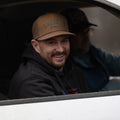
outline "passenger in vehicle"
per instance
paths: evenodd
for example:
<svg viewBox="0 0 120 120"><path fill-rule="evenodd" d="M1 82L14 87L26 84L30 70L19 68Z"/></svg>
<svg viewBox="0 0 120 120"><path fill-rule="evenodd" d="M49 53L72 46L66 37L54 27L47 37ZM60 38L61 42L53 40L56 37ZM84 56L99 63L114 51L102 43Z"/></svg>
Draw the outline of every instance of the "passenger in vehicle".
<svg viewBox="0 0 120 120"><path fill-rule="evenodd" d="M43 15L42 15L38 18L37 18L33 24L32 30L33 38L31 41L31 43L27 48L23 54L22 59L22 61L18 69L11 80L9 94L9 98L15 99L20 98L41 97L45 96L60 95L70 94L74 93L89 92L89 89L82 73L71 61L71 59L67 56L69 56L70 48L69 39L75 35L69 31L67 21L65 17L59 14L52 13L48 13Z"/></svg>
<svg viewBox="0 0 120 120"><path fill-rule="evenodd" d="M109 78L111 76L120 76L120 56L118 56L114 55L95 47L95 46L91 44L89 36L90 27L93 26L98 26L89 22L87 17L83 11L77 8L66 8L59 12L66 17L68 21L70 33L71 32L76 34L76 38L75 36L74 39L71 39L71 44L70 42L71 48L71 58L72 60L84 73L85 78L91 91L109 90L120 89L120 83L119 85L117 81L110 81Z"/></svg>

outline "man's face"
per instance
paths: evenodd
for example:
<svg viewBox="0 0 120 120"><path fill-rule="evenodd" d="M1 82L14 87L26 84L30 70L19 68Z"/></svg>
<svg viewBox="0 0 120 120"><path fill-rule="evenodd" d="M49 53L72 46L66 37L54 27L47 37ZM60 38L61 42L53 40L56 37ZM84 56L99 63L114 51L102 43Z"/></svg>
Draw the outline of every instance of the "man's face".
<svg viewBox="0 0 120 120"><path fill-rule="evenodd" d="M38 42L39 46L39 53L41 57L49 63L52 67L58 71L62 69L65 63L67 57L68 57L70 50L69 37L65 35L63 36L64 35L60 36L59 36L51 38L46 40L40 41Z"/></svg>
<svg viewBox="0 0 120 120"><path fill-rule="evenodd" d="M78 56L80 56L80 54L83 54L88 52L89 50L90 45L89 34L89 28L87 28L82 31L83 32L76 33L76 37L75 38L71 40L71 54L77 57Z"/></svg>

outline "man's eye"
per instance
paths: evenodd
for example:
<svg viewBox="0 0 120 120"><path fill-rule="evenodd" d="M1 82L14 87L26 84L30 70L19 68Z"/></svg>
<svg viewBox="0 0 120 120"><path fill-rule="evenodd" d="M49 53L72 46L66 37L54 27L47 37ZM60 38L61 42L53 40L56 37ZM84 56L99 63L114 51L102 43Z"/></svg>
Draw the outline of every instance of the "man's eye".
<svg viewBox="0 0 120 120"><path fill-rule="evenodd" d="M52 45L53 44L55 44L55 42L51 41L49 42L47 43Z"/></svg>
<svg viewBox="0 0 120 120"><path fill-rule="evenodd" d="M68 42L69 40L69 38L67 38L62 41L63 42Z"/></svg>

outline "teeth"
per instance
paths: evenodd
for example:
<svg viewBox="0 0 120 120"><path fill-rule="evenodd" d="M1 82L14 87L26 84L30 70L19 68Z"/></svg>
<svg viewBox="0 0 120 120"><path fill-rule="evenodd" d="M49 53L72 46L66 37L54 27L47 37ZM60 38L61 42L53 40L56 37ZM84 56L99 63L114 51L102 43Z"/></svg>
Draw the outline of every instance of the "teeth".
<svg viewBox="0 0 120 120"><path fill-rule="evenodd" d="M63 57L63 55L62 55L58 55L60 56L54 56L58 58Z"/></svg>

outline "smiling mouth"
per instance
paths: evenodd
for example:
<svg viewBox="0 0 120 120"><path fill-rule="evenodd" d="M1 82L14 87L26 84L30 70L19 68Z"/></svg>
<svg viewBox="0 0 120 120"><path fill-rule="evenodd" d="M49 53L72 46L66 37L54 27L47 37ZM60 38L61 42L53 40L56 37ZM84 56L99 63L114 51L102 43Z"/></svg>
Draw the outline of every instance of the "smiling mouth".
<svg viewBox="0 0 120 120"><path fill-rule="evenodd" d="M57 55L54 57L59 58L60 58L64 56L65 55Z"/></svg>
<svg viewBox="0 0 120 120"><path fill-rule="evenodd" d="M55 55L54 58L57 62L61 62L65 59L65 55Z"/></svg>

